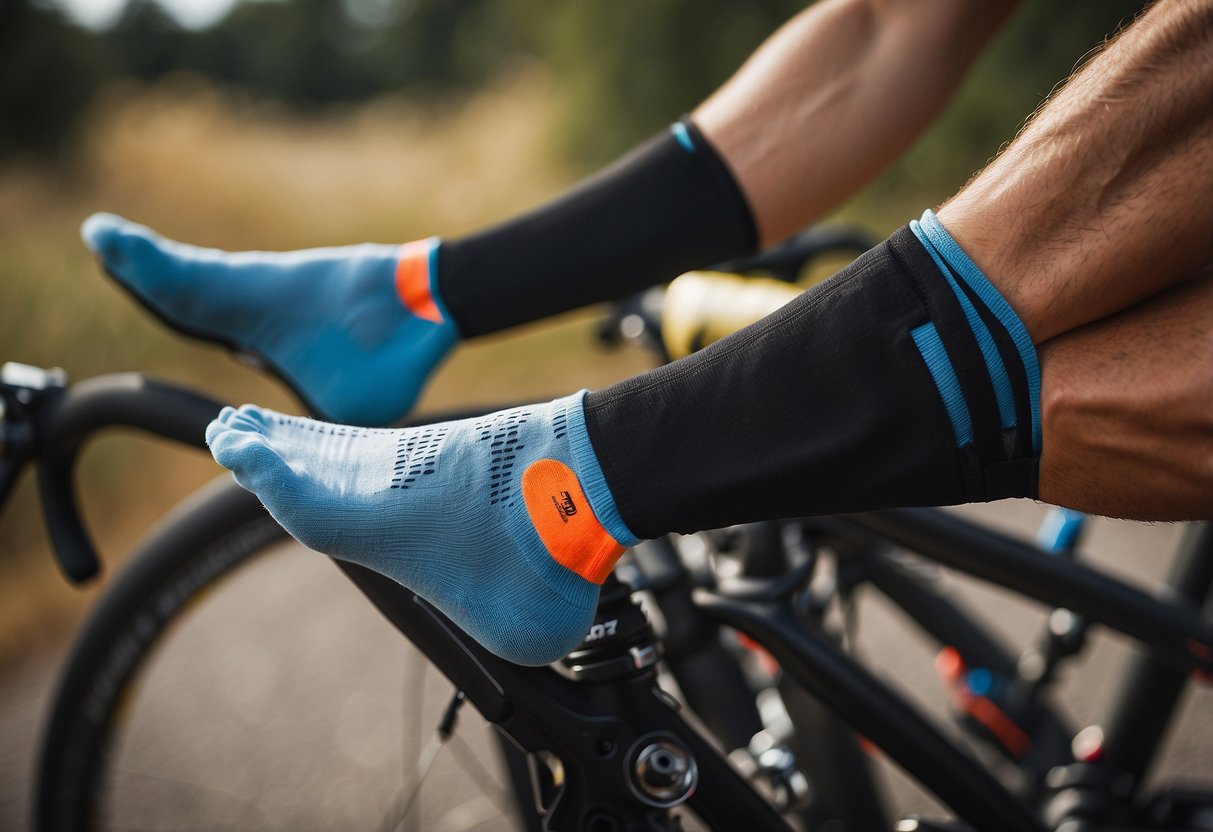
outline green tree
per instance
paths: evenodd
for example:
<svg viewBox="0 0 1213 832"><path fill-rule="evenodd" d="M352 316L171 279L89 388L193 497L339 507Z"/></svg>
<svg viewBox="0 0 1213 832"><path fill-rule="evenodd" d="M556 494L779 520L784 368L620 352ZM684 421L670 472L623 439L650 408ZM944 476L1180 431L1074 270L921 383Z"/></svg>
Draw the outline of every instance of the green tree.
<svg viewBox="0 0 1213 832"><path fill-rule="evenodd" d="M31 4L26 0L7 0L0 4L0 159L16 154L54 155L63 150L73 137L76 124L100 82L108 73L108 63L103 46L84 32L66 22L58 12Z"/></svg>

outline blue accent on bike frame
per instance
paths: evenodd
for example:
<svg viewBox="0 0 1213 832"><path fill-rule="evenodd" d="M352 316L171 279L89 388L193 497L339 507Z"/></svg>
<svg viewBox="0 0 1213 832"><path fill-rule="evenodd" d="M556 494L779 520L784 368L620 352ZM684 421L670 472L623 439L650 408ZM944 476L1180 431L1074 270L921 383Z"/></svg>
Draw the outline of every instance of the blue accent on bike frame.
<svg viewBox="0 0 1213 832"><path fill-rule="evenodd" d="M971 442L973 438L971 415L953 366L933 323L929 322L911 330L910 334L921 354L942 398L958 447L963 447Z"/></svg>
<svg viewBox="0 0 1213 832"><path fill-rule="evenodd" d="M911 221L910 228L930 255L941 273L948 282L963 310L966 320L975 336L995 392L1001 425L1004 429L1015 427L1017 420L1014 399L1009 377L993 337L968 297L956 282L953 271L934 245L919 221Z"/></svg>
<svg viewBox="0 0 1213 832"><path fill-rule="evenodd" d="M1037 544L1041 549L1054 553L1063 552L1073 549L1085 525L1087 516L1080 512L1060 507L1053 507L1046 517L1036 537Z"/></svg>
<svg viewBox="0 0 1213 832"><path fill-rule="evenodd" d="M683 122L677 122L671 126L670 130L681 147L689 153L694 153L696 148L687 128Z"/></svg>
<svg viewBox="0 0 1213 832"><path fill-rule="evenodd" d="M966 683L969 690L973 695L981 697L987 696L992 690L993 686L993 677L989 670L982 668L976 668L969 671L966 677Z"/></svg>
<svg viewBox="0 0 1213 832"><path fill-rule="evenodd" d="M935 214L929 209L922 215L920 227L933 245L1004 326L1017 349L1024 367L1029 393L1033 450L1038 453L1041 448L1040 397L1041 376L1038 359L1034 344L1025 326L1011 306L989 281L979 268L952 238Z"/></svg>

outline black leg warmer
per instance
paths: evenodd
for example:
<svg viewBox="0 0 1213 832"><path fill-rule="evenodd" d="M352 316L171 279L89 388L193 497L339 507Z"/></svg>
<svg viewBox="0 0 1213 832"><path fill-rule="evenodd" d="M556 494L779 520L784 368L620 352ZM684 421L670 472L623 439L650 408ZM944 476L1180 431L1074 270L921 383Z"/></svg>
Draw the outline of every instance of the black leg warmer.
<svg viewBox="0 0 1213 832"><path fill-rule="evenodd" d="M620 298L688 271L746 254L755 249L757 237L750 210L730 171L698 130L688 122L679 122L672 130L653 139L560 198L514 220L458 240L443 240L438 253L438 290L462 337L481 335L596 302Z"/></svg>
<svg viewBox="0 0 1213 832"><path fill-rule="evenodd" d="M971 289L963 279L946 278L915 230L904 227L838 274L770 316L692 356L586 396L585 411L589 435L625 523L640 537L691 531L760 519L858 511L897 506L945 505L1035 494L1038 456L1036 397L1030 389L1036 354L1025 355L1004 326L1007 314L1023 329L1003 300ZM1001 390L989 369L1001 359Z"/></svg>

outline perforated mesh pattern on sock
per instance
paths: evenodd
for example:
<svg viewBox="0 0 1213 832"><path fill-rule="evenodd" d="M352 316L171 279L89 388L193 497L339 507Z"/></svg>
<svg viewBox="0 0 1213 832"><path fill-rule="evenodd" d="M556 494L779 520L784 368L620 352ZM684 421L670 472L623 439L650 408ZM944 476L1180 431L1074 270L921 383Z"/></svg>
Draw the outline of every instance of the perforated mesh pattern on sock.
<svg viewBox="0 0 1213 832"><path fill-rule="evenodd" d="M397 440L395 463L390 488L408 489L420 477L434 474L438 470L436 459L446 438L449 428L444 424L421 429L416 432L403 432Z"/></svg>
<svg viewBox="0 0 1213 832"><path fill-rule="evenodd" d="M489 501L491 506L503 502L508 506L513 506L515 493L512 485L517 452L526 446L519 441L519 428L533 416L532 411L517 409L499 413L474 424L478 441L490 443L490 455L489 480L490 486Z"/></svg>
<svg viewBox="0 0 1213 832"><path fill-rule="evenodd" d="M555 438L562 439L566 436L567 430L566 412L562 410L557 413L553 420L552 427Z"/></svg>
<svg viewBox="0 0 1213 832"><path fill-rule="evenodd" d="M341 437L358 437L366 435L390 433L390 429L378 429L328 423L277 414L272 419L278 425L292 425L301 427L319 435L329 435Z"/></svg>
<svg viewBox="0 0 1213 832"><path fill-rule="evenodd" d="M576 455L570 438L579 436L582 393L569 398L465 421L389 430L331 425L248 407L225 410L208 428L207 439L218 461L232 469L241 485L258 493L275 518L307 547L382 572L432 603L460 627L501 656L524 663L541 664L555 660L580 643L593 618L599 582L613 563L617 540L599 526L579 471L596 465L583 435ZM548 521L541 531L529 506L534 501L551 512L553 489L572 503L572 515L544 514ZM552 422L563 412L565 427L556 431Z"/></svg>

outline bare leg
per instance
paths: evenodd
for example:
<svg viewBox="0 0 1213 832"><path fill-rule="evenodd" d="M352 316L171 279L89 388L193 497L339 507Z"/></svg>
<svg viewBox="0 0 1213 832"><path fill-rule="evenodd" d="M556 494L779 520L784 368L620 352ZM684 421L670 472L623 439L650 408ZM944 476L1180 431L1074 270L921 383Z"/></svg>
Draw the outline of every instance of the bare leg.
<svg viewBox="0 0 1213 832"><path fill-rule="evenodd" d="M881 3L864 0L823 0L803 12L769 38L732 79L697 109L692 117L725 158L752 206L762 243L775 242L832 209L869 182L910 145L943 108L980 51L1017 5L1019 0Z"/></svg>
<svg viewBox="0 0 1213 832"><path fill-rule="evenodd" d="M941 221L1017 310L1037 343L1126 307L1187 277L1213 259L1213 54L1213 1L1192 0L1158 4L1093 59L1037 114L1007 150L939 211Z"/></svg>
<svg viewBox="0 0 1213 832"><path fill-rule="evenodd" d="M1213 518L1213 267L1142 304L1052 340L1041 347L1044 435L1039 492L1044 500L1094 513L1148 520Z"/></svg>

